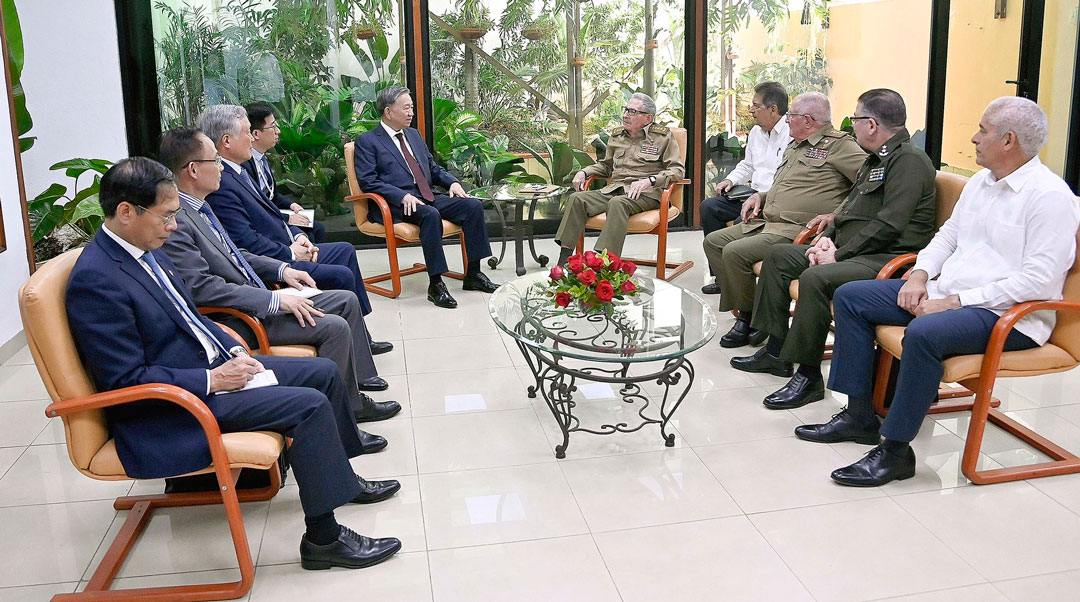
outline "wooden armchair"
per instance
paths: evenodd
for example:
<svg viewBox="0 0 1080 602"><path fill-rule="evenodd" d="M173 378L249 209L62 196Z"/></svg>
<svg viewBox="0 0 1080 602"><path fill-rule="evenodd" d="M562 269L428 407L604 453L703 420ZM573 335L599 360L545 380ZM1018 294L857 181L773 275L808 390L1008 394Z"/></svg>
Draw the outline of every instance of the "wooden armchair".
<svg viewBox="0 0 1080 602"><path fill-rule="evenodd" d="M353 141L345 144L346 169L351 194L343 200L351 203L357 228L364 234L385 239L389 256L390 272L365 278L364 282L367 290L393 299L401 294L401 277L426 271L426 264L416 263L404 270L399 267L397 248L398 244L412 244L420 242L419 227L413 224L393 222L387 202L381 195L362 192L356 178L354 166L355 149ZM468 263L465 240L460 227L444 219L443 224L443 237L459 236L463 269ZM369 202L374 202L379 207L383 224L369 221ZM465 276L461 273L450 271L444 275L461 280ZM388 289L374 283L391 280L392 288Z"/></svg>
<svg viewBox="0 0 1080 602"><path fill-rule="evenodd" d="M230 315L240 320L254 333L258 346L257 355L269 355L285 357L317 357L316 347L309 345L271 345L264 327L259 319L246 313L233 308L225 307L198 307L198 311L203 315L212 316L216 314ZM230 331L238 340L243 338Z"/></svg>
<svg viewBox="0 0 1080 602"><path fill-rule="evenodd" d="M656 278L663 280L673 280L693 266L693 262L689 260L678 263L666 261L668 223L683 212L684 196L683 187L691 183L689 178L670 182L663 192L658 209L638 213L630 216L627 225L627 234L654 234L658 236L658 244L656 260L627 258L638 264L656 267ZM673 135L678 144L685 163L687 133L684 128L671 128ZM606 223L606 212L589 218L585 224L586 230L601 230ZM593 182L604 178L593 176L586 180L584 189L589 190ZM579 238L577 249L580 254L584 248L584 235ZM666 269L673 269L670 275L666 274Z"/></svg>
<svg viewBox="0 0 1080 602"><path fill-rule="evenodd" d="M221 491L117 497L114 508L131 512L83 592L55 595L53 602L72 600L115 600L192 601L233 599L244 596L253 585L254 571L239 502L268 500L278 492L281 480L277 461L284 444L281 434L266 432L221 433L214 416L199 398L180 388L165 384L147 384L106 392L97 392L77 353L65 311L65 293L69 275L82 249L71 250L41 266L19 290L19 307L30 351L52 401L45 415L63 419L68 455L77 469L90 478L109 481L130 480L119 459L106 422L104 408L153 398L179 405L194 416L207 434L213 465L189 474L215 473ZM146 588L113 592L107 589L155 508L223 503L241 574L240 581L209 584ZM241 468L268 469L272 483L265 489L236 491L234 485Z"/></svg>

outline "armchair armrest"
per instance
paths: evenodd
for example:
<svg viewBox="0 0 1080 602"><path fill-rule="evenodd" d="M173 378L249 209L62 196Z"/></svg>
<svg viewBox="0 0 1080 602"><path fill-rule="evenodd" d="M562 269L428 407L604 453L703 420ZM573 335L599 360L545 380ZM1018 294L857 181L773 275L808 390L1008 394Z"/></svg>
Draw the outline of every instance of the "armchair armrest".
<svg viewBox="0 0 1080 602"><path fill-rule="evenodd" d="M814 244L823 232L826 226L825 224L819 223L813 228L803 228L793 241L793 244Z"/></svg>
<svg viewBox="0 0 1080 602"><path fill-rule="evenodd" d="M259 348L259 354L264 355L270 355L270 345L266 331L260 320L250 315L236 309L227 307L197 307L198 311L203 315L223 314L235 317L241 321L253 331ZM249 346L241 338L240 342L246 349Z"/></svg>
<svg viewBox="0 0 1080 602"><path fill-rule="evenodd" d="M607 181L608 178L600 176L595 175L593 176L588 176L585 181L583 186L583 190L590 190L593 183L599 180Z"/></svg>
<svg viewBox="0 0 1080 602"><path fill-rule="evenodd" d="M876 276L876 279L891 279L897 271L901 268L908 265L914 264L917 258L917 254L913 253L908 253L897 257L885 264Z"/></svg>
<svg viewBox="0 0 1080 602"><path fill-rule="evenodd" d="M1080 303L1069 301L1061 300L1057 301L1033 301L1017 304L1004 313L996 322L989 338L984 356L980 374L992 374L997 372L1006 339L1017 323L1025 316L1035 311L1048 310L1080 312Z"/></svg>
<svg viewBox="0 0 1080 602"><path fill-rule="evenodd" d="M388 203L383 196L373 193L361 193L359 194L346 196L344 201L352 203L355 223L359 229L363 223L370 221L366 213L362 215L357 206L359 201L366 200L375 202L379 209L386 238L390 239L394 237L393 222Z"/></svg>

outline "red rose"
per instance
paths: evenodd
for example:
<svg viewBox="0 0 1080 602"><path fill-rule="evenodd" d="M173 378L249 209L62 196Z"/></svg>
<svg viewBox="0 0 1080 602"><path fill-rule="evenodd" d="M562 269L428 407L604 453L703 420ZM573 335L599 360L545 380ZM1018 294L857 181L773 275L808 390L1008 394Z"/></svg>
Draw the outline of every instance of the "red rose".
<svg viewBox="0 0 1080 602"><path fill-rule="evenodd" d="M631 261L624 260L621 264L621 270L627 274L631 276L635 273L637 268L636 264Z"/></svg>
<svg viewBox="0 0 1080 602"><path fill-rule="evenodd" d="M601 280L596 287L596 295L599 300L606 302L611 301L614 295L614 288L610 281L606 280Z"/></svg>
<svg viewBox="0 0 1080 602"><path fill-rule="evenodd" d="M621 285L621 293L634 293L637 289L636 285L632 281L628 280Z"/></svg>
<svg viewBox="0 0 1080 602"><path fill-rule="evenodd" d="M560 292L555 295L555 302L558 306L563 307L567 307L571 300L571 295L567 292Z"/></svg>
<svg viewBox="0 0 1080 602"><path fill-rule="evenodd" d="M602 257L594 253L590 257L587 253L585 260L587 266L592 269L597 270L604 268L604 262Z"/></svg>
<svg viewBox="0 0 1080 602"><path fill-rule="evenodd" d="M609 254L609 266L611 270L617 271L621 268L623 261L617 256L613 254Z"/></svg>
<svg viewBox="0 0 1080 602"><path fill-rule="evenodd" d="M564 271L562 267L557 265L550 269L550 276L551 280L556 281L560 279L564 276Z"/></svg>
<svg viewBox="0 0 1080 602"><path fill-rule="evenodd" d="M567 265L570 270L575 273L581 272L584 268L584 261L581 255L574 254L568 258Z"/></svg>
<svg viewBox="0 0 1080 602"><path fill-rule="evenodd" d="M597 279L596 273L591 269L587 269L576 275L579 281L586 285L592 285Z"/></svg>

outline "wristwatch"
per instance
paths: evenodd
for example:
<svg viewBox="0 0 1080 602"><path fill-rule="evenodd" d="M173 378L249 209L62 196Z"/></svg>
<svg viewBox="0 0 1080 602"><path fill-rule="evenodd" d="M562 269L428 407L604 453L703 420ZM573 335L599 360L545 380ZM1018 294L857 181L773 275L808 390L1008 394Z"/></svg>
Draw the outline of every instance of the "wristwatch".
<svg viewBox="0 0 1080 602"><path fill-rule="evenodd" d="M655 185L657 180L655 176L650 176L648 179L651 185Z"/></svg>

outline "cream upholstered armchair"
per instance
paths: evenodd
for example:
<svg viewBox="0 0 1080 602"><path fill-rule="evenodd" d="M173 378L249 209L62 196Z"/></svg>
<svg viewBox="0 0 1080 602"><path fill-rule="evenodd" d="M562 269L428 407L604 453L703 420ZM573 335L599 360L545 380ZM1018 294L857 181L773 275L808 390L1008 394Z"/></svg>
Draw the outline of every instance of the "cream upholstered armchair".
<svg viewBox="0 0 1080 602"><path fill-rule="evenodd" d="M41 266L19 290L19 307L28 344L38 370L52 400L45 415L63 420L69 457L74 466L89 478L110 481L131 480L121 463L106 422L105 408L153 398L179 405L195 417L206 433L214 464L192 474L215 473L220 491L118 497L113 508L130 511L126 520L83 592L55 595L53 601L76 600L222 600L242 597L253 585L254 571L239 502L271 499L281 486L280 471L277 463L285 441L279 433L266 432L221 433L215 417L199 398L180 388L165 384L145 384L107 392L98 392L82 364L71 335L65 307L65 294L69 275L82 249L71 250ZM155 508L223 504L242 579L235 582L136 589L113 593L107 590L129 551ZM234 485L241 468L268 469L272 483L264 489L236 491Z"/></svg>

